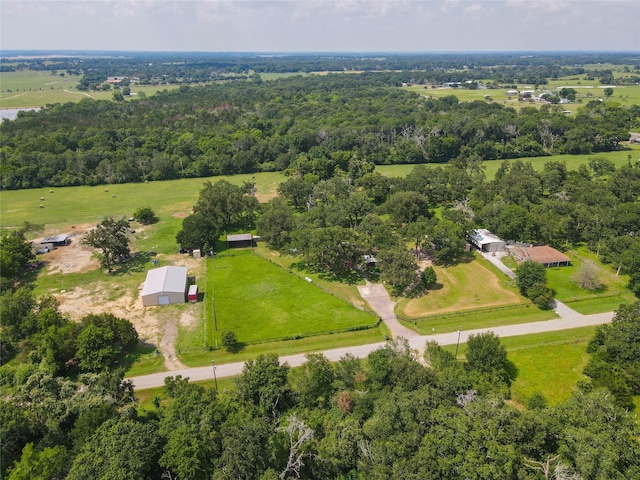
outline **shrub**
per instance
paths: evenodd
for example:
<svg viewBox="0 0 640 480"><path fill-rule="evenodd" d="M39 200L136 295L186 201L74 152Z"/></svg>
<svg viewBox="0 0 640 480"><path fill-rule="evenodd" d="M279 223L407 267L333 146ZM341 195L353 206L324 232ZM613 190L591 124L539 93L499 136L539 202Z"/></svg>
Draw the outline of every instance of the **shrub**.
<svg viewBox="0 0 640 480"><path fill-rule="evenodd" d="M156 223L158 219L155 214L151 207L141 207L134 212L133 217L139 222L146 225Z"/></svg>
<svg viewBox="0 0 640 480"><path fill-rule="evenodd" d="M223 345L227 352L233 353L237 350L238 344L236 334L232 331L225 331L222 335L221 341Z"/></svg>

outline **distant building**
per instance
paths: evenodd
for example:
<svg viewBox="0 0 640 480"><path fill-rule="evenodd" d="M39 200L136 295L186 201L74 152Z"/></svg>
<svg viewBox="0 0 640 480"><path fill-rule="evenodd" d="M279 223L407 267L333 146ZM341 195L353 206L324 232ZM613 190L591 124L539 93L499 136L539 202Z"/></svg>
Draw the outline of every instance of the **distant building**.
<svg viewBox="0 0 640 480"><path fill-rule="evenodd" d="M125 76L121 77L115 76L111 76L107 78L106 83L113 84L121 83L122 81L127 79L128 77Z"/></svg>
<svg viewBox="0 0 640 480"><path fill-rule="evenodd" d="M469 235L469 241L477 248L481 251L488 252L504 251L505 249L506 243L498 237L485 229L478 229L472 231Z"/></svg>
<svg viewBox="0 0 640 480"><path fill-rule="evenodd" d="M71 241L70 235L64 234L58 235L45 237L40 241L41 245L50 245L54 247L70 245Z"/></svg>
<svg viewBox="0 0 640 480"><path fill-rule="evenodd" d="M187 274L187 267L177 266L165 266L148 271L141 295L144 306L152 306L185 303L187 292L187 285L188 281Z"/></svg>

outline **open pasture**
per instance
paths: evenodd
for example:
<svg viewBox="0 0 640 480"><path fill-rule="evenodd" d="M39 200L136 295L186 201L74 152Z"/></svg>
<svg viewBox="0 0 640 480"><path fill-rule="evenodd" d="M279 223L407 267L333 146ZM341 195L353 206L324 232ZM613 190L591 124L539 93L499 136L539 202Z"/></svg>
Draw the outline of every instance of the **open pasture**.
<svg viewBox="0 0 640 480"><path fill-rule="evenodd" d="M545 163L549 161L559 161L564 162L567 166L568 170L577 170L580 164L588 165L589 158L602 157L611 160L615 165L617 169L627 164L629 154L632 162L640 161L640 145L631 145L628 150L623 150L612 152L605 152L581 155L555 155L540 157L529 157L521 158L522 161L531 163L534 169L539 172L543 171ZM392 177L405 177L412 171L415 165L411 164L403 164L401 165L376 165L376 171L385 176ZM488 179L493 179L501 164L505 160L487 160L482 163L485 170L485 174ZM430 166L443 166L446 164L426 164ZM513 162L518 159L510 159L509 162Z"/></svg>
<svg viewBox="0 0 640 480"><path fill-rule="evenodd" d="M109 215L115 218L130 217L136 209L143 206L151 206L159 217L175 215L182 216L189 214L205 181L215 182L224 179L235 185L241 185L246 181L255 181L257 189L257 196L260 201L266 201L277 194L277 186L286 179L282 173L265 173L175 180L145 183L32 189L0 192L0 219L2 227L13 227L21 225L25 221L46 225L47 230L68 229L70 225L91 222L98 222Z"/></svg>
<svg viewBox="0 0 640 480"><path fill-rule="evenodd" d="M65 74L65 76L53 75L48 71L20 71L16 72L0 72L0 108L12 108L43 107L48 104L75 102L88 98L99 100L112 100L114 89L106 91L80 91L75 88L83 76ZM175 89L179 85L154 85L148 86L130 85L132 93L143 93L149 96L159 91ZM129 100L136 99L135 95L125 98Z"/></svg>

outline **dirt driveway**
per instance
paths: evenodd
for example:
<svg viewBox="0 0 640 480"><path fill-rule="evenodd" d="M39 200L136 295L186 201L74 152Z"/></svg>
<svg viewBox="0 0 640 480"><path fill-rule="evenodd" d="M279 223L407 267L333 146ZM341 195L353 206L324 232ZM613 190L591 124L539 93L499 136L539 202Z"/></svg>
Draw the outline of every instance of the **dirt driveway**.
<svg viewBox="0 0 640 480"><path fill-rule="evenodd" d="M165 358L165 363L168 370L178 370L186 367L177 360L175 345L178 334L178 326L188 327L197 325L200 314L200 307L196 305L184 311L178 315L172 314L162 307L144 307L140 296L142 281L136 291L122 287L118 280L105 274L102 280L71 288L64 289L64 276L61 282L61 288L52 293L60 303L60 310L74 320L78 320L87 314L107 312L128 320L134 325L141 341L157 346ZM71 229L71 243L39 256L47 275L80 273L96 270L101 268L97 259L93 255L95 249L81 244L81 237L94 225L80 225ZM182 265L189 267L189 275L202 275L204 270L204 262L184 255L161 256L163 264ZM41 239L37 239L33 243L39 246Z"/></svg>

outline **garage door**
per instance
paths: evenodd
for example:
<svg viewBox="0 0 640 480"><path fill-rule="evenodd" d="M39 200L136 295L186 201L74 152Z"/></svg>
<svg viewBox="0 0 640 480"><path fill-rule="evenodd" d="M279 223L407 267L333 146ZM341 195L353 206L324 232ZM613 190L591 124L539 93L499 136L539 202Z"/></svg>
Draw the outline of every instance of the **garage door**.
<svg viewBox="0 0 640 480"><path fill-rule="evenodd" d="M165 295L158 297L158 304L161 305L168 305L169 303L169 296Z"/></svg>

